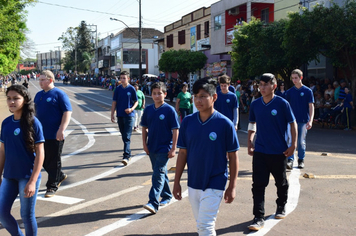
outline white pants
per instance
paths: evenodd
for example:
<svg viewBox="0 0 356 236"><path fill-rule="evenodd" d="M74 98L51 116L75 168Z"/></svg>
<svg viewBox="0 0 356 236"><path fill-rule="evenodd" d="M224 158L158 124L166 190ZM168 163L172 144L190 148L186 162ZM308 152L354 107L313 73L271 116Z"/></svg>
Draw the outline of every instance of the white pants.
<svg viewBox="0 0 356 236"><path fill-rule="evenodd" d="M143 110L135 110L135 118L134 127L138 127L141 121L142 113L143 115Z"/></svg>
<svg viewBox="0 0 356 236"><path fill-rule="evenodd" d="M207 189L204 191L195 189L188 187L188 192L189 200L191 204L194 216L197 223L197 229L199 236L207 236L216 235L215 228L215 223L220 204L223 197L224 191L220 190L212 189Z"/></svg>

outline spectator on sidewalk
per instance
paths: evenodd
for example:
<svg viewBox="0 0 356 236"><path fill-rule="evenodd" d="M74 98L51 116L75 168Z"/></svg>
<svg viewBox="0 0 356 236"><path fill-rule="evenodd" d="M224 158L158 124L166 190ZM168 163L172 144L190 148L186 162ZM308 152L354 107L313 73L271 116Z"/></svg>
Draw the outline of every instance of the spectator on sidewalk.
<svg viewBox="0 0 356 236"><path fill-rule="evenodd" d="M52 72L48 70L45 70L41 72L39 79L40 86L43 90L37 93L34 100L36 111L36 116L42 124L44 135L46 141L44 145L45 155L43 166L48 174L48 180L46 184L47 190L44 197L53 197L61 184L68 176L62 172L62 167L61 156L65 139L65 131L70 121L72 111L72 107L68 97L63 91L54 86L54 76Z"/></svg>
<svg viewBox="0 0 356 236"><path fill-rule="evenodd" d="M346 124L346 128L343 130L350 130L352 129L351 124L351 111L355 108L353 102L352 96L350 91L346 86L344 89L346 95L343 103L344 111L344 123Z"/></svg>
<svg viewBox="0 0 356 236"><path fill-rule="evenodd" d="M336 81L335 80L333 84L334 90L334 101L337 102L339 98L340 86L338 82Z"/></svg>

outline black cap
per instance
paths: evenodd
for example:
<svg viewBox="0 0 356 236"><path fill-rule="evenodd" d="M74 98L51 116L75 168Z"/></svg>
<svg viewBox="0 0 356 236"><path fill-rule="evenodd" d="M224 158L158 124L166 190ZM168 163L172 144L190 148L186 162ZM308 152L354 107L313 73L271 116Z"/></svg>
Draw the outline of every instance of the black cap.
<svg viewBox="0 0 356 236"><path fill-rule="evenodd" d="M270 73L265 73L261 76L260 81L266 82L264 83L267 83L273 79L274 78L276 77L272 74Z"/></svg>

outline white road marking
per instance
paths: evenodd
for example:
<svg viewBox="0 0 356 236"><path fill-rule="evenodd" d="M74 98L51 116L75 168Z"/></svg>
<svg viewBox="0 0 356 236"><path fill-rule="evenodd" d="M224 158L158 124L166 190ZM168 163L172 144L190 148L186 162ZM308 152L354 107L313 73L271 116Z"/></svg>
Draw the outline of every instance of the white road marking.
<svg viewBox="0 0 356 236"><path fill-rule="evenodd" d="M64 135L66 137L70 135L70 133L71 133L75 130L65 130Z"/></svg>
<svg viewBox="0 0 356 236"><path fill-rule="evenodd" d="M101 101L90 97L79 93L77 93L74 91L67 88L60 87L64 90L66 90L76 94L77 95L84 97L90 100L92 100L99 103L106 105L111 107L112 103L103 102ZM104 98L108 98L110 97L106 97ZM97 94L94 95L98 96Z"/></svg>
<svg viewBox="0 0 356 236"><path fill-rule="evenodd" d="M112 135L121 135L121 134L117 128L104 128Z"/></svg>
<svg viewBox="0 0 356 236"><path fill-rule="evenodd" d="M286 209L286 216L292 212L294 211L298 204L300 192L300 182L299 184L300 169L296 168L293 168L289 177L288 202L287 200ZM263 228L258 231L252 232L247 235L261 236L266 234L277 224L282 220L280 219L274 219L275 214L273 214L265 220L265 223ZM297 158L296 160L295 158L293 166L297 165Z"/></svg>
<svg viewBox="0 0 356 236"><path fill-rule="evenodd" d="M72 205L80 202L86 200L84 199L77 198L62 196L56 195L50 198L46 198L44 197L45 193L42 193L37 195L37 200L52 202L64 204Z"/></svg>
<svg viewBox="0 0 356 236"><path fill-rule="evenodd" d="M147 215L148 215L152 214L147 210L142 210L138 212L137 212L111 224L103 227L86 235L87 236L101 236L120 228L125 226ZM188 190L187 190L183 192L182 197L183 198L187 197L188 195ZM172 201L168 204L165 206L159 208L161 209L177 201L176 199L172 199Z"/></svg>
<svg viewBox="0 0 356 236"><path fill-rule="evenodd" d="M144 186L136 186L129 188L116 193L103 197L92 200L63 210L51 214L37 219L37 223L43 222L52 218L68 214L72 212L77 211L90 206L115 198L127 193L137 190L143 187Z"/></svg>

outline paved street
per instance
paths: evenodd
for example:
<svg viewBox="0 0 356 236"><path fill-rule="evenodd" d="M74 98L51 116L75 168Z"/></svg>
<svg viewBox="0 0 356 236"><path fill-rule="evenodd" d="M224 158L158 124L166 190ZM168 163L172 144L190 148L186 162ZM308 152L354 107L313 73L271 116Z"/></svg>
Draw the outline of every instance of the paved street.
<svg viewBox="0 0 356 236"><path fill-rule="evenodd" d="M197 235L193 216L187 196L181 201L173 201L153 216L141 207L147 203L150 186L151 165L149 159L144 153L142 147L141 134L137 132L133 133L131 146L133 157L129 165L125 167L121 164L123 146L117 125L110 122L110 112L112 92L99 88L74 86L59 83L55 85L67 93L73 106L73 114L67 133L63 155L63 170L69 176L59 189L56 196L50 199L43 198L47 174L42 170L42 182L36 208L36 212L39 228L39 235L61 236L66 235L114 235L172 235L176 236ZM316 125L308 132L307 145L306 167L303 171L296 168L288 172L290 187L287 209L288 215L284 220L272 220L276 207L276 190L273 177L266 191L266 227L253 235L321 235L325 236L344 235L355 235L356 229L355 221L356 213L356 173L354 168L356 163L356 131L347 131L322 128ZM242 235L251 234L247 227L252 219L252 195L251 191L252 177L251 157L247 155L247 114L241 116L242 128L238 133L241 148L239 152L240 166L236 200L231 204L221 204L216 227L218 235ZM13 207L13 216L21 222L19 202L17 200ZM37 81L30 80L30 90L33 97L40 88ZM3 105L5 100L2 94L0 98L1 120L7 115ZM185 173L182 179L183 191L187 190ZM174 170L168 174L173 188ZM170 169L175 165L176 157L168 163ZM8 235L4 229L0 228L0 236ZM303 178L305 173L316 178ZM147 98L146 104L151 104L152 100Z"/></svg>

